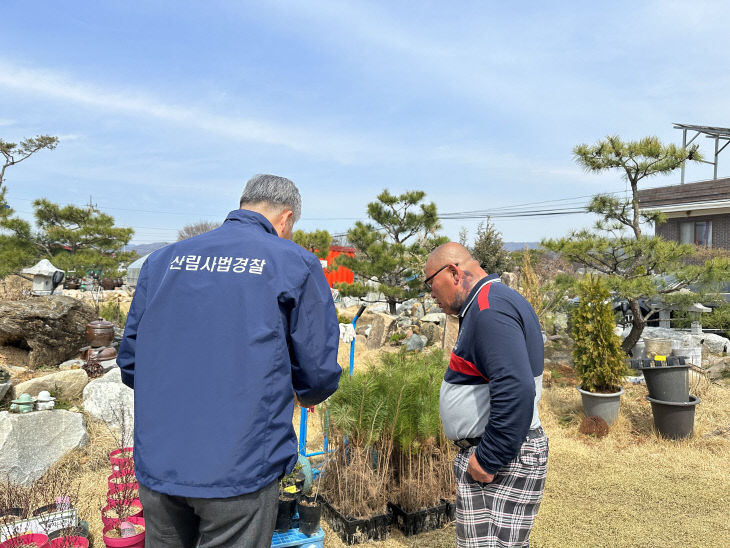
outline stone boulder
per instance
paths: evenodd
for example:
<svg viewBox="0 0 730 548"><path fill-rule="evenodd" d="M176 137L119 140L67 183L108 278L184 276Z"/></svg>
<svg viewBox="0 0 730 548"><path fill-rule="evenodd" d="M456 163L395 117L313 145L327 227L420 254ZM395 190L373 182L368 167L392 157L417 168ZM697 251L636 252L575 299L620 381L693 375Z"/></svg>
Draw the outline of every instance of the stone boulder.
<svg viewBox="0 0 730 548"><path fill-rule="evenodd" d="M377 312L373 314L371 329L367 337L367 348L371 350L380 348L389 341L389 339L394 327L393 325L397 319L396 317L388 314Z"/></svg>
<svg viewBox="0 0 730 548"><path fill-rule="evenodd" d="M438 323L428 322L422 322L420 326L421 334L427 338L427 345L435 345L441 347L443 340L443 330Z"/></svg>
<svg viewBox="0 0 730 548"><path fill-rule="evenodd" d="M513 289L518 289L518 274L513 272L506 272L501 273L500 279L502 283Z"/></svg>
<svg viewBox="0 0 730 548"><path fill-rule="evenodd" d="M430 313L423 316L420 320L422 324L427 322L434 323L443 327L446 322L446 314L441 312L442 313Z"/></svg>
<svg viewBox="0 0 730 548"><path fill-rule="evenodd" d="M77 355L80 348L86 344L85 333L86 325L96 317L93 306L69 297L52 295L20 301L0 301L0 346L10 346L29 351L27 364L32 368L44 365L56 365Z"/></svg>
<svg viewBox="0 0 730 548"><path fill-rule="evenodd" d="M72 400L81 396L85 386L89 383L89 379L86 373L83 369L78 369L74 370L68 370L52 373L17 384L14 388L14 396L17 400L20 394L25 393L35 396L41 391L46 390L54 394L56 398L67 400Z"/></svg>
<svg viewBox="0 0 730 548"><path fill-rule="evenodd" d="M446 321L444 327L444 336L442 348L447 352L451 352L456 343L458 337L459 321L456 316L446 315Z"/></svg>
<svg viewBox="0 0 730 548"><path fill-rule="evenodd" d="M25 414L17 414L6 412L0 412L0 477L7 478L12 483L28 486L38 479L67 453L88 443L89 439L82 414L63 410L53 410L51 411L37 411Z"/></svg>
<svg viewBox="0 0 730 548"><path fill-rule="evenodd" d="M83 391L83 409L92 416L105 422L112 427L125 429L125 434L131 434L133 427L134 405L134 391L121 382L121 370L116 366L103 376L88 383Z"/></svg>

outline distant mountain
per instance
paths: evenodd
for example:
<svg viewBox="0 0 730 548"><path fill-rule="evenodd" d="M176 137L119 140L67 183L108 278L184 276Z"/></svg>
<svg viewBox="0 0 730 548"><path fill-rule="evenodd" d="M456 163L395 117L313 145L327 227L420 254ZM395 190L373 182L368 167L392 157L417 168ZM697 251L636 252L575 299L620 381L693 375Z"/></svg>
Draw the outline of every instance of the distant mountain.
<svg viewBox="0 0 730 548"><path fill-rule="evenodd" d="M152 252L165 246L169 244L169 242L154 242L156 243L144 244L130 244L125 247L125 251L136 251L140 257Z"/></svg>
<svg viewBox="0 0 730 548"><path fill-rule="evenodd" d="M540 242L503 242L503 248L509 251L523 251L526 245L531 249L535 249L540 246Z"/></svg>

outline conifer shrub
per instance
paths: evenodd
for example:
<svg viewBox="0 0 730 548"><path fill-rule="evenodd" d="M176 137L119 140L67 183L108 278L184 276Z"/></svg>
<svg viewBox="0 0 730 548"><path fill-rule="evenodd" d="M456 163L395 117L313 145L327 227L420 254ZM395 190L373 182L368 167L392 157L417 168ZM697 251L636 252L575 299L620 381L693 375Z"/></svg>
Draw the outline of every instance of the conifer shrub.
<svg viewBox="0 0 730 548"><path fill-rule="evenodd" d="M338 391L327 402L330 419L330 438L339 449L330 459L323 480L322 492L326 499L336 507L353 513L353 517L363 517L368 514L384 512L388 501L398 503L408 512L437 504L440 498L453 498L454 487L452 467L453 445L443 435L439 413L439 392L446 364L442 351L415 354L402 352L382 354L378 365L349 377L342 377Z"/></svg>
<svg viewBox="0 0 730 548"><path fill-rule="evenodd" d="M608 288L600 277L593 275L588 275L578 283L578 291L579 303L572 314L572 335L574 342L573 355L573 363L581 383L581 388L591 392L608 393L617 392L620 388L623 377L628 374L620 339L614 332L615 323Z"/></svg>

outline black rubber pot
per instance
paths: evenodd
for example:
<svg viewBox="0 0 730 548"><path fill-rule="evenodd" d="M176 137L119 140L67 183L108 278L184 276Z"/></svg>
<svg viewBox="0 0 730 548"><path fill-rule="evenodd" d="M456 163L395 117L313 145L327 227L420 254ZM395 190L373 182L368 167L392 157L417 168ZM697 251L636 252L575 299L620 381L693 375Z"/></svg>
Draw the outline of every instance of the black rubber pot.
<svg viewBox="0 0 730 548"><path fill-rule="evenodd" d="M700 403L700 399L696 396L690 394L688 402L675 402L658 400L647 395L647 400L651 402L655 428L663 437L673 439L682 439L690 437L693 432L695 409L696 405Z"/></svg>
<svg viewBox="0 0 730 548"><path fill-rule="evenodd" d="M656 400L671 402L677 402L686 403L690 401L689 394L689 365L666 365L658 367L643 367L642 370L650 397Z"/></svg>
<svg viewBox="0 0 730 548"><path fill-rule="evenodd" d="M285 494L281 494L279 497L276 523L275 527L275 531L280 532L284 532L289 531L292 527L292 517L296 511L296 496Z"/></svg>
<svg viewBox="0 0 730 548"><path fill-rule="evenodd" d="M318 532L320 528L320 524L322 511L322 507L321 500L316 500L312 497L302 497L298 505L299 519L299 529L300 533L310 536Z"/></svg>
<svg viewBox="0 0 730 548"><path fill-rule="evenodd" d="M393 520L395 525L405 536L409 536L441 528L448 522L448 510L447 503L444 501L435 506L411 512L407 512L398 505L393 503L388 504L393 513Z"/></svg>

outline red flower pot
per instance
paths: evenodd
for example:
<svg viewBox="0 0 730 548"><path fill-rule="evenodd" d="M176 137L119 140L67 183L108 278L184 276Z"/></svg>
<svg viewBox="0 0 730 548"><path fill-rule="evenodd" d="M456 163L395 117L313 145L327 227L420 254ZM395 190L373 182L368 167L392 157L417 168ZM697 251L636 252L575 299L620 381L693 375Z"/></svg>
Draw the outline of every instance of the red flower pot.
<svg viewBox="0 0 730 548"><path fill-rule="evenodd" d="M101 518L105 528L110 528L118 525L121 521L121 519L117 517L108 517L106 514L108 510L111 510L123 504L131 504L137 507L130 512L130 517L140 517L142 513L142 505L138 498L130 502L126 501L112 500L105 506L101 513Z"/></svg>
<svg viewBox="0 0 730 548"><path fill-rule="evenodd" d="M127 448L117 449L110 452L109 457L111 465L115 471L122 470L134 470L133 447L125 447Z"/></svg>
<svg viewBox="0 0 730 548"><path fill-rule="evenodd" d="M136 490L138 490L139 486L137 479L129 470L119 470L113 472L108 478L108 487L109 493L125 492L130 492ZM123 478L128 476L129 480L127 482L123 483L114 480L119 478Z"/></svg>
<svg viewBox="0 0 730 548"><path fill-rule="evenodd" d="M51 545L47 535L43 534L25 534L10 539L0 543L0 548L13 548L25 545L35 546L38 548L51 548Z"/></svg>
<svg viewBox="0 0 730 548"><path fill-rule="evenodd" d="M110 537L106 534L116 526L105 526L103 532L103 540L107 548L144 548L145 544L145 531L130 537L126 537L122 538L118 537ZM136 525L145 525L144 518L138 517L131 517L124 520Z"/></svg>
<svg viewBox="0 0 730 548"><path fill-rule="evenodd" d="M51 540L50 548L89 548L89 542L87 538L76 536L64 536Z"/></svg>

